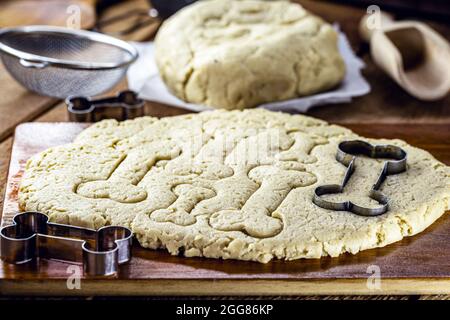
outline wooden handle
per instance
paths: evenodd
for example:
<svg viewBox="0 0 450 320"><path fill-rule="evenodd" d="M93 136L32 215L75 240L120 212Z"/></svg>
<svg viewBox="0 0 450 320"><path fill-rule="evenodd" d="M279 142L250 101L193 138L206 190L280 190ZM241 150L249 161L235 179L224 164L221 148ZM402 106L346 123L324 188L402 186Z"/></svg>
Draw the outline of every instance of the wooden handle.
<svg viewBox="0 0 450 320"><path fill-rule="evenodd" d="M394 23L394 19L392 15L381 11L369 12L360 20L359 29L359 33L362 39L369 42L372 35L375 31L380 30L393 23Z"/></svg>

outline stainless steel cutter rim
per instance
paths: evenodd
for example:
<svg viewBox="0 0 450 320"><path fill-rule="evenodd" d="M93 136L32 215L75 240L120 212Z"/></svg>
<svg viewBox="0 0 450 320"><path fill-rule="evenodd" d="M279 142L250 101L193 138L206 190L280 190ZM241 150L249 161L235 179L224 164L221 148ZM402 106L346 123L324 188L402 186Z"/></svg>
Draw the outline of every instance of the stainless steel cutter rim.
<svg viewBox="0 0 450 320"><path fill-rule="evenodd" d="M313 203L322 208L337 211L347 211L362 216L377 216L386 213L389 209L389 197L379 190L388 175L400 173L405 171L407 167L407 153L401 148L397 146L384 144L382 145L373 145L365 141L359 140L351 140L339 143L336 155L336 160L347 167L344 177L341 184L333 184L317 186L314 190ZM335 202L322 199L321 196L327 194L333 194L342 193L347 183L351 177L355 169L355 160L358 155L364 155L371 158L389 158L385 162L382 170L378 177L376 182L372 187L369 194L370 198L378 202L380 206L375 208L369 208L357 205L351 201ZM355 148L357 151L350 152Z"/></svg>
<svg viewBox="0 0 450 320"><path fill-rule="evenodd" d="M38 212L22 212L24 213L19 213L14 215L12 219L12 223L4 226L0 228L0 237L6 239L10 241L15 241L19 242L31 240L33 238L35 238L38 233L39 232L35 232L31 235L27 237L11 237L5 234L6 231L13 227L17 226L21 222L18 222L18 218L23 214L28 214L30 213L37 214L41 215L44 219L44 223L49 223L49 219L48 216Z"/></svg>
<svg viewBox="0 0 450 320"><path fill-rule="evenodd" d="M50 66L68 68L66 69L87 70L110 70L128 66L138 59L138 51L131 45L121 40L99 33L83 30L78 30L61 27L45 26L35 25L33 26L26 26L10 28L5 28L0 30L0 51L14 57L19 59L25 63L35 64L41 68ZM128 53L129 57L126 61L118 63L94 62L89 62L58 59L42 56L21 51L2 43L2 38L5 34L14 32L19 33L30 33L34 32L64 34L87 39L120 48Z"/></svg>
<svg viewBox="0 0 450 320"><path fill-rule="evenodd" d="M20 237L22 238L15 237L11 237L5 234L5 230L8 230L10 226L14 226L17 224L12 224L14 225L7 225L0 228L0 236L10 241L15 241L19 242L26 241L30 240L35 237L36 237L37 232L27 237Z"/></svg>
<svg viewBox="0 0 450 320"><path fill-rule="evenodd" d="M70 228L75 229L82 231L89 231L97 233L101 232L101 230L111 229L115 229L119 228L125 230L126 234L125 238L118 239L114 241L115 247L105 251L98 251L87 248L86 249L87 252L99 254L107 253L114 250L118 249L118 245L117 242L123 242L127 241L132 238L133 234L131 230L125 227L107 226L102 227L97 230L89 228L82 227L71 225L67 225L58 223L50 222L49 218L47 215L40 212L30 211L26 211L15 214L12 219L12 223L8 225L4 226L0 228L0 235L6 239L14 241L19 241L30 240L35 237L40 232L35 232L28 237L16 238L5 235L4 231L9 229L9 228L17 226L20 222L17 221L17 218L25 214L39 215L47 219L43 222L57 227L60 226L65 227L70 226ZM59 238L64 239L67 237L52 235L48 235L54 238ZM81 239L76 239L84 242L81 246L88 244L88 241Z"/></svg>
<svg viewBox="0 0 450 320"><path fill-rule="evenodd" d="M117 243L114 243L114 247L105 251L98 251L88 248L88 242L86 241L84 241L82 245L81 245L83 250L89 253L97 255L108 255L114 252L119 250L119 247Z"/></svg>
<svg viewBox="0 0 450 320"><path fill-rule="evenodd" d="M377 145L373 145L365 141L361 140L351 140L349 141L344 141L339 143L337 152L336 156L336 160L344 165L349 166L350 162L357 156L354 154L362 154L370 158L382 158L382 156L376 156L377 153L382 152L385 154L389 153L392 157L386 157L389 159L385 162L391 167L398 163L400 167L399 170L403 170L403 162L406 160L407 154L402 148L393 145L383 144ZM353 154L349 152L352 147L351 145L362 148L363 152L357 152ZM393 168L389 168L388 167L389 171L396 170ZM364 152L369 148L369 152ZM381 151L385 149L389 151Z"/></svg>
<svg viewBox="0 0 450 320"><path fill-rule="evenodd" d="M126 235L122 238L114 241L114 247L110 249L102 251L99 251L88 248L87 245L89 244L86 240L82 245L83 249L88 252L90 253L99 254L103 254L105 255L111 253L109 252L118 251L119 249L119 243L128 241L132 238L133 234L132 234L131 230L125 227L107 226L105 226L98 229L99 230L90 229L88 230L92 230L98 233L100 233L104 230L111 229L115 229L119 228L125 230ZM81 228L84 229L89 229L87 228Z"/></svg>
<svg viewBox="0 0 450 320"><path fill-rule="evenodd" d="M36 253L37 248L30 242L39 236L50 239L60 240L69 240L73 243L78 243L79 247L83 256L83 261L62 259L64 261L68 261L79 264L80 262L84 264L85 268L90 275L111 275L119 271L111 263L115 262L119 265L129 261L131 257L131 242L133 234L129 228L118 226L105 226L97 230L93 229L76 226L54 223L50 222L48 216L40 212L28 211L15 214L12 220L12 223L0 228L0 245L4 248L3 240L8 240L7 244L18 243L26 252L31 249L32 255L25 254L19 255L20 259L8 257L8 251L5 256L3 252L1 256L5 261L15 264L24 264L33 260L38 256ZM19 220L20 216L28 215L33 217L42 218L42 221L36 220L30 220L39 227L41 223L47 226L69 230L69 232L73 230L90 233L96 237L91 239L88 234L85 239L72 236L63 236L45 233L38 230L30 229L33 234L27 237L10 237L4 231L16 228L24 222ZM88 247L90 243L89 240L97 242L96 248L99 248L100 235L107 237L109 234L103 235L103 231L109 229L113 230L115 229L120 230L123 234L122 238L113 237L113 242L109 241L111 248L106 247L99 250L94 250ZM101 265L98 267L93 263L85 264L91 260L98 261ZM50 259L55 259L54 257L47 257ZM25 259L24 257L30 257Z"/></svg>
<svg viewBox="0 0 450 320"><path fill-rule="evenodd" d="M92 97L77 96L75 95L70 96L65 99L66 104L70 113L79 114L93 113L95 109L107 106L118 107L126 109L137 109L142 108L145 103L143 99L139 98L137 93L131 90L124 90L119 92L114 96L100 99ZM89 103L89 108L82 109L78 109L74 107L74 99L82 99ZM119 100L120 97L126 95L126 94L133 95L135 103L128 103L124 101Z"/></svg>
<svg viewBox="0 0 450 320"><path fill-rule="evenodd" d="M96 107L96 106L92 104L88 109L77 109L73 107L73 105L67 102L69 100L66 100L66 104L68 105L68 110L70 113L77 114L89 114L95 111Z"/></svg>
<svg viewBox="0 0 450 320"><path fill-rule="evenodd" d="M117 93L116 95L102 98L97 98L81 96L69 96L65 101L70 121L77 122L95 122L101 119L112 118L121 121L132 119L146 115L144 111L145 102L134 90L125 90ZM119 108L122 113L118 116L116 112Z"/></svg>

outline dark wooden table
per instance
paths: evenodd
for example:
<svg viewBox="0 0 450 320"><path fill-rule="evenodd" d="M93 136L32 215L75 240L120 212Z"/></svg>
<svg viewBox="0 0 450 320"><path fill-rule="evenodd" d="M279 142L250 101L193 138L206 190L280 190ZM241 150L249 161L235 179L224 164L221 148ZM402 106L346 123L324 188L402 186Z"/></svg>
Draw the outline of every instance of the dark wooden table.
<svg viewBox="0 0 450 320"><path fill-rule="evenodd" d="M413 98L406 93L372 63L369 53L367 44L361 42L357 32L358 23L366 10L347 6L314 1L299 1L305 7L330 22L338 22L342 30L347 35L354 50L366 62L366 67L363 72L372 87L371 92L365 96L355 99L351 103L322 106L313 108L307 114L333 123L342 124L363 135L377 137L381 134L387 138L401 138L414 145L428 150L446 164L450 164L450 96L436 102L422 102ZM61 101L36 95L25 90L10 77L4 69L0 66L0 193L4 194L13 130L19 123L33 121L48 121L53 122L68 121L64 105ZM156 103L148 102L146 106L146 114L160 117L188 113L184 110ZM397 296L376 296L369 298L374 299L426 299L443 298L450 299L450 296L417 296L413 297ZM450 27L443 23L425 21L450 40ZM0 197L0 207L2 204L2 197ZM144 2L139 1L139 6ZM325 297L331 299L337 297ZM316 297L305 297L309 299Z"/></svg>

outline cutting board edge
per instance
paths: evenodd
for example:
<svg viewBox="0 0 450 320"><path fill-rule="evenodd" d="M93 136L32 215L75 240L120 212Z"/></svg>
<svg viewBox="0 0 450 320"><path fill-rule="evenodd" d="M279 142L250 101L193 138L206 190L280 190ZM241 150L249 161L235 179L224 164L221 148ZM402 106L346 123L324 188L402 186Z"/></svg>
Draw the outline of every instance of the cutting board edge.
<svg viewBox="0 0 450 320"><path fill-rule="evenodd" d="M207 279L185 279L181 280L173 279L139 280L120 280L112 279L92 280L86 279L81 281L81 289L68 289L66 279L48 279L28 281L20 280L0 280L0 295L19 295L50 296L54 295L69 296L89 296L93 295L106 296L128 295L133 296L149 295L154 296L167 296L171 295L186 296L192 295L213 296L254 296L325 295L369 295L450 294L450 278L392 278L381 280L381 289L372 289L367 286L367 279L337 279L319 280L315 279L289 280L267 280L229 279L223 280Z"/></svg>

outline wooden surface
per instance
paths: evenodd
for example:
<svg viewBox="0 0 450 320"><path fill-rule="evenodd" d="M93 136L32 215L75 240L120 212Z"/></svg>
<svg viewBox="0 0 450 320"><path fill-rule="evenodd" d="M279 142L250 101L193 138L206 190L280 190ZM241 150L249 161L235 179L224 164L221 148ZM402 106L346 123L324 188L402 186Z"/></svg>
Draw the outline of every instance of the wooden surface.
<svg viewBox="0 0 450 320"><path fill-rule="evenodd" d="M96 0L13 0L0 0L0 27L7 27L27 25L43 25L66 26L68 19L74 11L68 9L69 6L76 6L80 14L80 28L87 29L93 27L96 18L95 7Z"/></svg>
<svg viewBox="0 0 450 320"><path fill-rule="evenodd" d="M447 163L450 156L449 130L450 126L450 96L435 102L422 102L414 99L404 92L373 64L368 53L368 46L360 41L357 32L357 25L365 10L342 5L313 1L299 1L308 9L320 15L330 22L338 22L350 41L352 48L367 63L363 73L373 89L368 95L356 99L350 103L316 107L307 113L330 122L343 124L359 133L369 136L383 136L403 139L414 145L427 149L439 159ZM0 67L0 148L0 193L4 192L13 129L17 124L27 121L67 121L64 105L54 100L27 92L16 83ZM146 112L150 115L159 116L181 114L187 111L155 103L148 103ZM425 21L449 40L450 28L447 24ZM29 291L36 290L41 284L41 280L36 279L34 285L29 287ZM196 262L186 258L186 268L193 268ZM172 266L172 257L167 256L166 267ZM18 281L13 280L16 290L23 290ZM421 295L420 299L434 299L433 295ZM387 296L393 299L409 298L404 296ZM2 272L10 274L10 269L5 266ZM441 226L446 217L441 219L436 226ZM420 241L428 234L418 235ZM334 269L333 260L328 272ZM448 242L448 236L441 244ZM442 295L436 298L450 298ZM219 269L219 273L227 270ZM212 280L211 287L216 283ZM343 290L349 294L353 292ZM0 196L0 207L2 201Z"/></svg>
<svg viewBox="0 0 450 320"><path fill-rule="evenodd" d="M124 294L128 295L139 294L216 295L263 294L376 294L382 293L395 294L450 293L450 241L450 220L446 214L424 232L386 247L361 252L356 255L346 254L337 258L325 258L318 260L301 260L289 262L276 261L265 264L250 262L178 257L169 255L166 251L145 250L135 244L131 263L122 267L117 277L92 279L83 279L83 291L68 290L65 283L68 264L54 261L44 261L35 264L15 266L0 263L0 291L5 294L15 294L20 293L45 295L51 287L51 293L64 295L81 294ZM71 123L25 123L16 128L2 220L3 225L10 222L12 217L18 210L17 199L18 187L26 161L30 156L49 147L70 142L87 125ZM358 133L373 137L393 137L404 138L413 144L431 151L440 160L450 165L450 154L444 143L450 140L450 131L448 127L432 127L442 129L439 135L429 128L419 128L409 125L374 125L368 131L368 126L354 125L350 127ZM367 288L368 267L372 265L380 266L382 291L377 292ZM431 132L419 138L414 138L414 132ZM45 280L45 286L39 286L40 280Z"/></svg>

